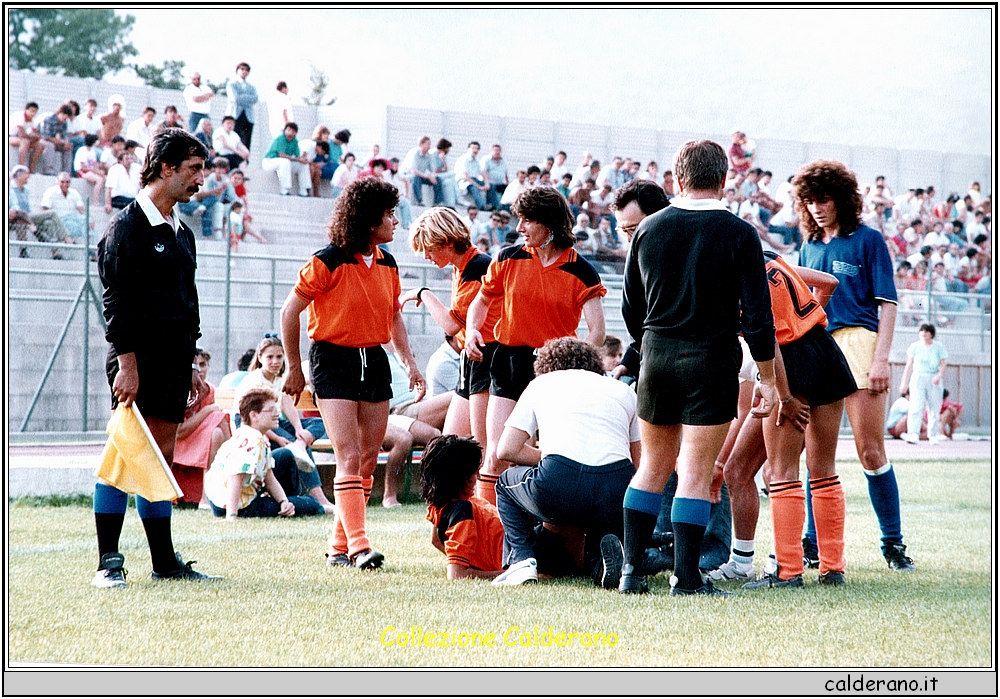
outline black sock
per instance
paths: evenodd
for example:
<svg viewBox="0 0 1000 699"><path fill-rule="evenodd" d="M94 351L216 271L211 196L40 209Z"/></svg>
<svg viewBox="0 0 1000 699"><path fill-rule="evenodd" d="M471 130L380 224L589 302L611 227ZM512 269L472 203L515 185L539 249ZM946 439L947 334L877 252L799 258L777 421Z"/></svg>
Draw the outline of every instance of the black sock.
<svg viewBox="0 0 1000 699"><path fill-rule="evenodd" d="M651 546L651 538L657 522L657 515L629 508L623 508L624 530L624 540L623 544L625 564L636 566L642 561L646 549Z"/></svg>
<svg viewBox="0 0 1000 699"><path fill-rule="evenodd" d="M109 553L118 552L119 548L119 542L125 516L125 513L99 513L95 512L95 521L99 552L99 557L103 557L104 554Z"/></svg>
<svg viewBox="0 0 1000 699"><path fill-rule="evenodd" d="M677 587L686 590L695 590L703 585L699 568L700 550L706 526L674 521L673 525L674 529L674 573L677 577Z"/></svg>
<svg viewBox="0 0 1000 699"><path fill-rule="evenodd" d="M172 542L170 516L160 518L149 518L141 520L145 530L151 556L153 570L160 575L177 571L179 566Z"/></svg>

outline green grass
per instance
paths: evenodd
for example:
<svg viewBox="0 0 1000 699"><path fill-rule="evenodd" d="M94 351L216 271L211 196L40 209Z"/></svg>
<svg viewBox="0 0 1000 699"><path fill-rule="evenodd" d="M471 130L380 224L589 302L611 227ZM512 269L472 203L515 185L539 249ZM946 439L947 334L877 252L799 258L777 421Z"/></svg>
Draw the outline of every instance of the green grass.
<svg viewBox="0 0 1000 699"><path fill-rule="evenodd" d="M230 526L194 509L174 512L174 544L202 570L227 576L218 584L152 583L145 537L133 508L127 515L121 546L130 575L126 590L98 590L88 585L97 561L92 512L80 504L12 502L8 512L9 662L184 666L418 666L441 667L481 666L988 667L991 661L991 465L984 461L949 463L901 462L896 465L903 501L904 531L918 571L909 575L890 573L877 550L878 530L858 463L844 463L841 472L847 495L847 587L831 589L810 585L816 571L808 571L806 589L746 592L733 599L671 598L663 575L652 579L653 595L628 598L592 587L588 580L550 580L531 587L498 589L481 580L447 582L443 557L429 545L429 526L417 504L390 511L369 508L369 532L376 547L387 555L388 565L376 573L326 568L322 558L331 518L243 521ZM379 638L389 626L439 632L497 634L495 647L385 647ZM541 631L618 634L616 647L505 647L502 636L512 625L529 632L537 625ZM758 565L770 545L770 511L764 500L758 530Z"/></svg>

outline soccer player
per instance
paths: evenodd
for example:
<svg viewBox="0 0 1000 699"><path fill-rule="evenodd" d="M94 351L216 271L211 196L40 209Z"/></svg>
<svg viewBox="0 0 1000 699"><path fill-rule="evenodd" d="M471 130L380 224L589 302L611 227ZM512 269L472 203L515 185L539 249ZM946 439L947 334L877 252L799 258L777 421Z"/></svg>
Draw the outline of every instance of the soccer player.
<svg viewBox="0 0 1000 699"><path fill-rule="evenodd" d="M888 363L895 323L897 296L894 284L892 262L881 234L861 223L862 200L855 175L840 162L820 159L804 166L794 176L795 204L801 214L801 226L806 241L800 253L800 265L833 274L840 283L826 308L829 330L849 363L858 388L845 402L860 461L865 474L870 498L881 529L881 551L890 569L901 572L914 571L913 562L906 554L901 525L899 493L895 473L885 454L883 430L890 375ZM810 519L805 545L815 551L815 529Z"/></svg>

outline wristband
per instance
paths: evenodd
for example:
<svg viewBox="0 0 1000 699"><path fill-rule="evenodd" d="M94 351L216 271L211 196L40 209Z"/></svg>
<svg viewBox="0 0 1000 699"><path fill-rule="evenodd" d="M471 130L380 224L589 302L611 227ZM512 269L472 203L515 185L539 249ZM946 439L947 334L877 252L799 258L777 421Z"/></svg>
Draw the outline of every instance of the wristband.
<svg viewBox="0 0 1000 699"><path fill-rule="evenodd" d="M791 402L794 399L791 395L788 399L782 400L779 399L780 405L784 406Z"/></svg>
<svg viewBox="0 0 1000 699"><path fill-rule="evenodd" d="M428 291L430 289L427 287L421 287L418 291L416 295L416 299L422 303L422 294L424 291Z"/></svg>

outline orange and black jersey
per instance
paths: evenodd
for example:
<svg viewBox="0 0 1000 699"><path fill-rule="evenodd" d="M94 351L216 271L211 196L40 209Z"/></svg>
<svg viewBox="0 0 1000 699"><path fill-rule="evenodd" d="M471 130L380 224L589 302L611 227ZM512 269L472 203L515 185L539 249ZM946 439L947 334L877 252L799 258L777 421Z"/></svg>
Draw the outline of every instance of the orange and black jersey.
<svg viewBox="0 0 1000 699"><path fill-rule="evenodd" d="M298 282L294 288L295 293L309 304L308 336L314 341L324 341L346 347L367 348L390 342L393 316L400 307L398 300L401 290L397 265L393 257L376 246L373 263L370 268L359 253L351 257L341 249L330 245L314 254L300 271Z"/></svg>
<svg viewBox="0 0 1000 699"><path fill-rule="evenodd" d="M504 530L495 506L478 496L474 496L468 500L462 499L455 500L441 507L428 506L426 518L437 528L438 537L444 546L447 563L487 571L501 571Z"/></svg>
<svg viewBox="0 0 1000 699"><path fill-rule="evenodd" d="M464 253L454 268L450 317L463 328L456 335L460 345L464 347L464 331L467 321L468 309L482 286L482 279L486 274L492 259L489 255L479 252L478 248L472 247ZM499 319L501 308L501 303L491 303L486 319L480 331L485 343L495 342L494 327Z"/></svg>
<svg viewBox="0 0 1000 699"><path fill-rule="evenodd" d="M764 252L766 273L770 292L777 341L779 345L785 345L802 337L817 324L826 328L827 322L825 311L813 295L809 287L787 262L773 252Z"/></svg>
<svg viewBox="0 0 1000 699"><path fill-rule="evenodd" d="M521 244L502 249L497 259L492 262L482 284L482 295L500 307L500 314L494 332L497 342L510 346L528 346L540 349L548 339L574 335L580 322L583 305L592 298L602 298L607 292L596 270L572 248L565 250L555 262L548 266L543 266L533 248Z"/></svg>

